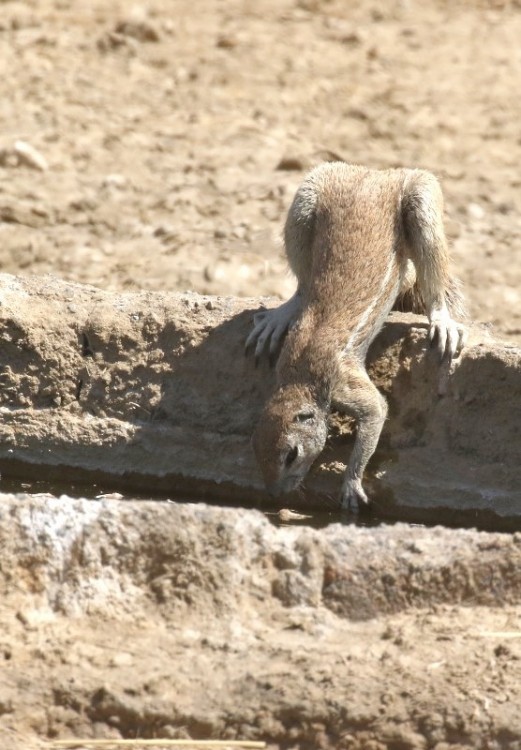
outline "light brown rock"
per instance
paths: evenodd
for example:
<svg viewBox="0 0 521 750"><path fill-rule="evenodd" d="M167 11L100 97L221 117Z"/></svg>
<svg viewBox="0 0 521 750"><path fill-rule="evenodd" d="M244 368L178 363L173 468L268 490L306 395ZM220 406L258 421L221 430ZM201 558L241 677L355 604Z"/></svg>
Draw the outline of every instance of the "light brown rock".
<svg viewBox="0 0 521 750"><path fill-rule="evenodd" d="M436 743L452 743L457 730L460 749L501 746L514 750L521 740L521 640L519 636L521 546L519 536L462 530L413 528L403 524L369 529L333 524L324 529L274 527L257 511L184 504L1 495L0 500L0 666L0 738L3 748L33 750L44 737L189 737L209 739L264 739L273 747L319 747L325 750L365 750L369 747L434 747Z"/></svg>
<svg viewBox="0 0 521 750"><path fill-rule="evenodd" d="M0 469L3 476L57 481L65 492L68 481L103 482L103 490L115 489L249 503L266 499L249 444L253 425L275 379L267 363L257 368L242 350L258 300L147 292L114 294L45 277L20 278L4 275L0 278L2 362L0 397ZM369 356L371 377L389 400L390 414L367 481L375 512L383 517L479 524L505 528L519 522L520 444L520 350L491 341L480 329L474 329L468 348L443 380L444 396L439 397L439 371L435 354L425 354L426 324L422 318L395 314L373 346ZM349 422L333 417L330 442L306 486L306 493L283 497L284 507L335 510L339 470L349 455L351 439Z"/></svg>

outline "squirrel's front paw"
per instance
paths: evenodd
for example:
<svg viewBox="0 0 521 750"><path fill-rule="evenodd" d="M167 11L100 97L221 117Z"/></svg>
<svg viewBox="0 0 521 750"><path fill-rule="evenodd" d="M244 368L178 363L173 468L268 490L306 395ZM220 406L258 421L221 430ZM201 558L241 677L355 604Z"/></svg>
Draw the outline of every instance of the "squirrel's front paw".
<svg viewBox="0 0 521 750"><path fill-rule="evenodd" d="M466 331L465 327L455 322L450 316L446 310L437 310L430 316L429 339L431 346L436 346L442 359L450 361L460 353L465 343L466 337Z"/></svg>
<svg viewBox="0 0 521 750"><path fill-rule="evenodd" d="M358 514L362 506L367 506L369 501L363 487L360 479L347 478L343 483L341 495L341 508L347 510L354 514Z"/></svg>
<svg viewBox="0 0 521 750"><path fill-rule="evenodd" d="M281 342L287 331L294 322L299 313L301 302L297 292L291 299L274 309L260 311L254 315L254 326L247 339L245 346L246 354L253 348L256 362L259 360L266 346L268 346L270 359L272 363L278 352Z"/></svg>

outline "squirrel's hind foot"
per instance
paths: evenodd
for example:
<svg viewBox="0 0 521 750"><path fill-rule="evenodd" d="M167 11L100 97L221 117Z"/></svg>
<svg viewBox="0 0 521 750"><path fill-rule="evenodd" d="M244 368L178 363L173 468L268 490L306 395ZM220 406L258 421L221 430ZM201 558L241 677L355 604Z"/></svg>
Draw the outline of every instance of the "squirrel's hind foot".
<svg viewBox="0 0 521 750"><path fill-rule="evenodd" d="M465 345L467 334L466 328L452 319L446 309L435 310L430 317L430 323L428 337L431 346L438 349L441 359L449 362L454 358L458 356Z"/></svg>

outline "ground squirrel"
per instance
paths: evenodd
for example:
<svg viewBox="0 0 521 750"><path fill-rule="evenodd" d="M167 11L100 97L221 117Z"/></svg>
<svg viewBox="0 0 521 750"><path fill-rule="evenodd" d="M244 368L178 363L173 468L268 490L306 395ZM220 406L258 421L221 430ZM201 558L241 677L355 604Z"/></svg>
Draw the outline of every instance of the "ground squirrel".
<svg viewBox="0 0 521 750"><path fill-rule="evenodd" d="M333 408L355 417L358 432L341 489L342 506L356 512L360 504L368 501L362 485L363 472L376 447L387 412L387 403L368 377L365 366L366 351L400 296L412 293L418 311L426 312L430 322L429 340L439 348L441 358L451 360L463 346L464 328L451 318L462 313L462 302L457 283L453 278L443 225L443 199L438 181L430 172L408 169L375 170L343 163L326 163L312 170L297 191L285 223L285 247L289 263L297 278L299 287L293 297L276 309L257 313L245 348L254 348L257 359L267 347L272 357L277 351L284 335L288 332L277 365L277 386L266 404L253 435L253 447L268 489L274 496L297 488L326 444L329 411Z"/></svg>

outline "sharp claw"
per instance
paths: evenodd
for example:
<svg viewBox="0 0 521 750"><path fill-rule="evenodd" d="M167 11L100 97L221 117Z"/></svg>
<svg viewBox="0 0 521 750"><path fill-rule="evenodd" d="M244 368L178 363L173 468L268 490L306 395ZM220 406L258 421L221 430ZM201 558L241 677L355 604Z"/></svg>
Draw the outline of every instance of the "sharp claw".
<svg viewBox="0 0 521 750"><path fill-rule="evenodd" d="M458 327L458 341L457 354L459 355L466 344L468 334L466 329L462 327Z"/></svg>
<svg viewBox="0 0 521 750"><path fill-rule="evenodd" d="M264 350L266 342L268 336L267 335L263 335L258 338L256 347L255 351L255 355L256 359L260 359L261 356Z"/></svg>
<svg viewBox="0 0 521 750"><path fill-rule="evenodd" d="M346 482L343 488L341 508L348 511L354 515L358 515L361 507L367 506L369 505L369 501L360 481L351 479Z"/></svg>
<svg viewBox="0 0 521 750"><path fill-rule="evenodd" d="M269 351L270 359L273 357L277 357L280 346L281 339L284 335L287 329L283 326L279 326L279 327L275 329L271 336Z"/></svg>
<svg viewBox="0 0 521 750"><path fill-rule="evenodd" d="M256 339L254 335L255 333L255 328L249 335L245 343L245 353L249 353L253 347L256 341Z"/></svg>
<svg viewBox="0 0 521 750"><path fill-rule="evenodd" d="M290 326L293 322L300 306L299 296L297 292L292 298L275 310L263 310L253 314L253 328L246 340L244 353L249 354L253 348L257 365L269 342L269 357L270 365L273 366L278 356L281 340Z"/></svg>
<svg viewBox="0 0 521 750"><path fill-rule="evenodd" d="M459 334L457 329L449 329L447 336L447 344L445 352L445 357L450 363L456 354L458 345L459 338Z"/></svg>
<svg viewBox="0 0 521 750"><path fill-rule="evenodd" d="M430 345L439 349L441 355L445 354L444 353L447 340L448 327L444 322L435 318L430 322L428 336Z"/></svg>
<svg viewBox="0 0 521 750"><path fill-rule="evenodd" d="M250 333L246 341L245 345L245 349L247 352L251 349L257 344L258 340L264 329L264 326L261 324L257 324Z"/></svg>
<svg viewBox="0 0 521 750"><path fill-rule="evenodd" d="M266 311L262 311L264 312L259 312L254 314L253 319L254 326L256 327L263 321L266 316Z"/></svg>

